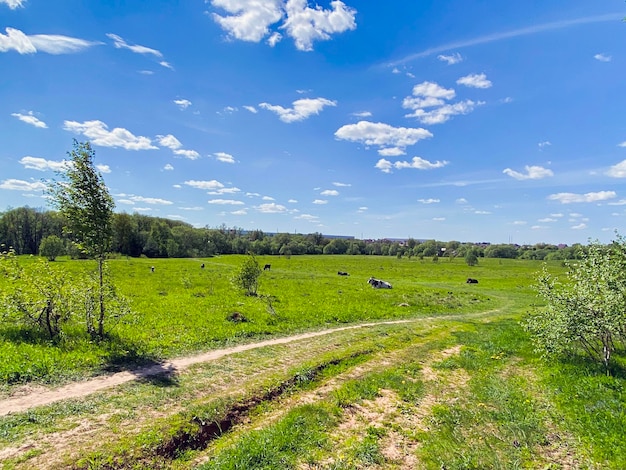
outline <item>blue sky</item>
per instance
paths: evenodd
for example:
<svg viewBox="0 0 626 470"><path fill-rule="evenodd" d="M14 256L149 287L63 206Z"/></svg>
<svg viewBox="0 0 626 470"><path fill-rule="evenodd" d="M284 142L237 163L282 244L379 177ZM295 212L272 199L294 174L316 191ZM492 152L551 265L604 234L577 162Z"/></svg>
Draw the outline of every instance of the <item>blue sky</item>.
<svg viewBox="0 0 626 470"><path fill-rule="evenodd" d="M97 164L116 202L116 210L182 220L197 226L230 226L268 231L350 235L360 238L416 238L501 243L569 243L612 240L626 218L626 13L625 1L547 0L540 2L503 2L499 0L396 0L389 2L358 0L308 2L304 0L140 0L80 1L0 0L0 210L19 206L48 207L41 188L63 164L74 139L93 143Z"/></svg>

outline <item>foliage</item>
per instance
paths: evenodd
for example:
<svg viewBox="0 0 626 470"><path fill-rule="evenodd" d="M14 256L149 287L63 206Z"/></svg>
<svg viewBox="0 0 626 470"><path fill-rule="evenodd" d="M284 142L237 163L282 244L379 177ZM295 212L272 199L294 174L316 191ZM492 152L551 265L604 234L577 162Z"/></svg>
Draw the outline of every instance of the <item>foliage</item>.
<svg viewBox="0 0 626 470"><path fill-rule="evenodd" d="M539 297L546 302L546 306L535 310L525 321L525 328L532 333L534 342L540 350L547 354L559 354L576 351L581 348L592 358L601 362L608 372L613 353L621 346L623 348L626 337L626 241L618 235L617 240L607 246L594 242L583 253L580 261L568 263L567 282L561 283L558 278L552 275L545 266L537 278L536 289Z"/></svg>
<svg viewBox="0 0 626 470"><path fill-rule="evenodd" d="M254 254L250 253L244 260L239 270L233 278L232 281L237 287L243 289L248 296L257 296L258 280L262 272L258 262Z"/></svg>
<svg viewBox="0 0 626 470"><path fill-rule="evenodd" d="M34 327L52 339L56 338L60 334L63 323L67 322L71 315L68 282L68 278L61 272L53 270L47 261L40 258L27 269L20 265L13 250L0 253L0 273L8 280L3 287L0 296L0 321L10 325L21 326L27 329Z"/></svg>
<svg viewBox="0 0 626 470"><path fill-rule="evenodd" d="M58 236L54 235L50 235L45 238L42 241L39 248L39 252L40 256L46 257L49 261L53 261L59 256L65 254L65 245L63 241Z"/></svg>
<svg viewBox="0 0 626 470"><path fill-rule="evenodd" d="M70 162L60 173L63 177L64 181L52 183L48 189L52 202L67 219L67 228L77 245L89 255L97 259L99 279L98 286L98 326L94 334L100 338L104 338L105 306L104 260L111 247L113 232L113 214L114 202L108 190L100 173L96 168L94 162L95 154L89 143L79 143L75 139L73 149L69 154Z"/></svg>
<svg viewBox="0 0 626 470"><path fill-rule="evenodd" d="M468 252L465 257L465 261L468 266L476 266L478 263L478 258L474 251L468 251Z"/></svg>

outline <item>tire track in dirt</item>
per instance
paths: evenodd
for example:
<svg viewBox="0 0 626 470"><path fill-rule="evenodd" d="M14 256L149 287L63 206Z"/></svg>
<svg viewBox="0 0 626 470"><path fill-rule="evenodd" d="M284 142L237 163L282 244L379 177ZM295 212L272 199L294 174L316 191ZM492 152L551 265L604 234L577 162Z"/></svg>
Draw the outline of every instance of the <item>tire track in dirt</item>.
<svg viewBox="0 0 626 470"><path fill-rule="evenodd" d="M180 372L195 364L213 361L228 355L268 346L279 345L330 334L346 330L371 327L381 325L388 325L417 322L424 319L401 320L374 322L329 329L236 346L229 348L219 349L196 355L174 359L154 365L116 373L80 382L72 383L59 388L42 391L37 391L6 399L0 401L0 417L13 413L23 412L35 407L47 405L66 399L79 398L132 381L166 373L173 374Z"/></svg>
<svg viewBox="0 0 626 470"><path fill-rule="evenodd" d="M399 320L384 320L322 330L236 346L228 348L213 350L200 354L188 356L170 360L154 365L116 373L110 375L97 377L86 381L71 383L59 388L29 391L25 394L0 400L0 418L13 413L20 413L39 406L48 405L62 400L82 397L136 380L140 380L161 374L173 375L182 371L193 365L216 360L226 356L263 347L284 344L331 334L337 332L354 329L373 327L381 325L388 325L412 323L431 320L444 320L475 319L487 316L500 311L500 309L467 314L458 314L423 317Z"/></svg>

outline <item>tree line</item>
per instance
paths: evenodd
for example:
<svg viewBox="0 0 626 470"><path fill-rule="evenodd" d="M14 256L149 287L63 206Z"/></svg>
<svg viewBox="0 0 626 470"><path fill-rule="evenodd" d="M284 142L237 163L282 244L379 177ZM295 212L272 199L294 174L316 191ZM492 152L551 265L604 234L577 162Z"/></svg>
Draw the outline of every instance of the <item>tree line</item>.
<svg viewBox="0 0 626 470"><path fill-rule="evenodd" d="M547 260L575 259L580 250L580 245L567 246L542 243L530 245L472 243L454 241L420 240L410 238L406 241L390 240L367 240L327 237L320 233L300 234L282 233L272 234L257 230L247 231L241 228L222 226L197 228L185 222L135 213L131 214L123 212L113 214L111 251L126 256L137 257L143 255L152 258L208 257L220 254L290 255L315 254L342 254L429 258L438 257L465 257L472 252L476 257ZM27 207L10 208L0 215L0 243L7 247L12 247L16 254L41 255L42 242L45 256L51 250L54 255L68 255L77 258L85 255L72 242L72 236L67 232L68 220L59 211Z"/></svg>

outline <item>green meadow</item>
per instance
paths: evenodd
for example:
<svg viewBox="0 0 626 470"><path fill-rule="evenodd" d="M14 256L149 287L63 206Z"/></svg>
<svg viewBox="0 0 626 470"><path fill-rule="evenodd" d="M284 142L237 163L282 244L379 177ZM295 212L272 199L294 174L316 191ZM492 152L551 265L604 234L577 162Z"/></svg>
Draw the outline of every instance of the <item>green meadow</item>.
<svg viewBox="0 0 626 470"><path fill-rule="evenodd" d="M129 300L133 313L107 326L110 340L93 344L76 324L57 345L4 324L0 342L1 372L4 398L30 387L40 389L199 352L294 334L388 320L409 320L340 331L290 343L253 349L197 365L180 373L139 380L77 399L62 401L0 418L0 464L5 468L129 469L133 468L266 469L517 469L626 468L626 373L619 366L612 377L582 356L544 362L534 350L520 322L525 313L540 306L531 285L542 263L528 260L482 259L471 268L462 260L351 256L258 257L260 265L271 264L271 269L262 273L257 297L247 297L230 283L245 257L233 255L202 259L115 259L108 261L118 289ZM58 260L53 266L77 277L94 268L93 262ZM391 282L393 289L374 290L365 282L371 276ZM564 267L558 261L548 267L556 274L564 273ZM465 284L468 277L479 279L479 284Z"/></svg>

